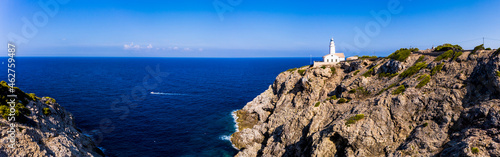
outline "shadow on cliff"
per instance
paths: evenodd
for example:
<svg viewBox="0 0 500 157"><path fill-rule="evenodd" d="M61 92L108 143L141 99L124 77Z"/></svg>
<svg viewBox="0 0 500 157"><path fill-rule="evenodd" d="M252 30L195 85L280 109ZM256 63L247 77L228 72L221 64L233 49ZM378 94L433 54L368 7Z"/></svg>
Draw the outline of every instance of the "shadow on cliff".
<svg viewBox="0 0 500 157"><path fill-rule="evenodd" d="M488 129L492 126L487 124L487 115L480 107L472 108L483 102L492 100L493 99L500 99L500 91L493 81L497 79L493 74L499 61L499 57L491 56L487 62L483 62L483 58L479 58L471 74L464 83L467 91L462 100L462 105L463 109L459 117L453 124L448 131L448 136L450 140L443 145L443 149L437 154L434 156L464 156L462 149L467 147L466 143L462 142L465 136L463 136L463 132L472 128ZM458 134L454 135L456 133L460 133Z"/></svg>

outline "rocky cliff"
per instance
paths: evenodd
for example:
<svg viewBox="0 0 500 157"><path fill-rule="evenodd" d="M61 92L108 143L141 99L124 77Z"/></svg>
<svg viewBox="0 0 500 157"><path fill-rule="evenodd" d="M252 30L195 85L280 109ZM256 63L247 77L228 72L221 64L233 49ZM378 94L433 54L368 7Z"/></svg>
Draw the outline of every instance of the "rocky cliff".
<svg viewBox="0 0 500 157"><path fill-rule="evenodd" d="M315 67L307 66L282 72L268 89L236 112L239 129L231 137L231 142L241 151L235 156L500 156L500 60L498 51L490 50L451 52L425 50L412 52L408 57L401 61L385 58L373 58L339 63L328 67Z"/></svg>
<svg viewBox="0 0 500 157"><path fill-rule="evenodd" d="M9 89L6 83L2 80L0 89L1 97L0 114L4 116L0 120L1 131L0 144L0 157L9 156L44 157L51 156L61 157L72 156L104 156L103 152L95 145L91 138L83 135L81 131L77 129L73 121L73 116L61 106L53 99L49 97L40 98L33 94L29 94L25 93L16 87L14 92L17 96L15 109L16 109L14 122L8 121L9 117L10 109L7 102L11 99L6 96L10 94ZM11 137L15 137L15 148L9 148Z"/></svg>

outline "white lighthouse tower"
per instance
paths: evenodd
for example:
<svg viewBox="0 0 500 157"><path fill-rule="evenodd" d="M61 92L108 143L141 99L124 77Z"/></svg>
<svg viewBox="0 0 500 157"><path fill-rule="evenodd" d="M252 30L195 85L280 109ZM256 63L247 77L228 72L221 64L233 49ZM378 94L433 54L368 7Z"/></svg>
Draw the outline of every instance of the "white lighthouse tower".
<svg viewBox="0 0 500 157"><path fill-rule="evenodd" d="M335 54L335 44L333 38L331 38L330 43L330 52L329 50L330 53L328 54Z"/></svg>
<svg viewBox="0 0 500 157"><path fill-rule="evenodd" d="M323 62L328 63L337 63L345 60L345 57L343 53L336 53L335 47L335 43L333 38L332 37L330 41L329 54L323 56Z"/></svg>

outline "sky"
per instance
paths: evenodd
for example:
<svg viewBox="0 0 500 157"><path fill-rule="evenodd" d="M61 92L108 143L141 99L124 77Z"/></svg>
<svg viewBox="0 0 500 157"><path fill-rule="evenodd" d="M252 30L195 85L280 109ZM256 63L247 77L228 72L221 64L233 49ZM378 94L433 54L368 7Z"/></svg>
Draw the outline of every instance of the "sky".
<svg viewBox="0 0 500 157"><path fill-rule="evenodd" d="M6 49L8 41L14 43L17 49L17 56L38 56L43 57L56 56L109 57L311 57L319 57L328 53L330 38L334 38L337 50L349 56L358 55L367 55L386 56L400 48L407 47L415 47L425 49L445 43L459 44L466 49L471 49L475 46L483 43L484 36L485 47L500 48L500 0L479 0L475 1L465 0L442 1L420 0L358 0L344 1L330 0L326 1L282 0L267 1L261 0L173 0L165 1L143 0L139 1L125 0L3 0L0 6L0 42L5 44L2 48ZM0 56L7 56L6 50Z"/></svg>

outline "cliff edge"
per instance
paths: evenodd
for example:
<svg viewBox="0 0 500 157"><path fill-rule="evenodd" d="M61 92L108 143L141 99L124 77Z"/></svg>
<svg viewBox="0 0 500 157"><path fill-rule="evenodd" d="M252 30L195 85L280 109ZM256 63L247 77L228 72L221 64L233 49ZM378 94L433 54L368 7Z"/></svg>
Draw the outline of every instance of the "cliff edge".
<svg viewBox="0 0 500 157"><path fill-rule="evenodd" d="M91 138L84 135L81 131L77 129L73 121L73 116L61 106L52 98L48 97L41 98L32 93L28 94L15 87L15 93L17 96L15 109L16 109L14 122L9 121L10 108L8 103L11 98L7 97L10 93L6 82L2 81L0 89L1 97L0 114L4 117L0 119L0 126L2 127L0 141L0 156L23 156L36 157L59 156L94 156L99 157L105 155L94 143ZM12 137L15 139L15 148L10 148Z"/></svg>
<svg viewBox="0 0 500 157"><path fill-rule="evenodd" d="M387 58L367 58L354 61L342 62L336 65L319 67L307 66L288 70L279 74L273 84L264 92L248 103L241 110L235 111L239 128L231 137L231 142L241 151L235 156L500 156L500 50L481 50L467 51L450 48L446 51L400 49Z"/></svg>

